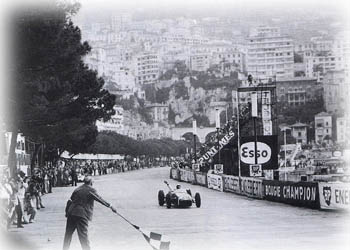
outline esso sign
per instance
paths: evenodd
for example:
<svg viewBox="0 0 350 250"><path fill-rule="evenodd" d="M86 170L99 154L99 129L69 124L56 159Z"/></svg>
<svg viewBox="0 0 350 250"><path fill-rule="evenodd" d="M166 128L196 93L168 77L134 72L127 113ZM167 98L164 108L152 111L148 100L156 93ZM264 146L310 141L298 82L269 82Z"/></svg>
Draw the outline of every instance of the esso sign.
<svg viewBox="0 0 350 250"><path fill-rule="evenodd" d="M255 142L248 142L243 144L242 143L240 151L241 161L247 164L255 164ZM267 162L271 159L271 148L266 144L261 142L257 142L257 164L263 164Z"/></svg>

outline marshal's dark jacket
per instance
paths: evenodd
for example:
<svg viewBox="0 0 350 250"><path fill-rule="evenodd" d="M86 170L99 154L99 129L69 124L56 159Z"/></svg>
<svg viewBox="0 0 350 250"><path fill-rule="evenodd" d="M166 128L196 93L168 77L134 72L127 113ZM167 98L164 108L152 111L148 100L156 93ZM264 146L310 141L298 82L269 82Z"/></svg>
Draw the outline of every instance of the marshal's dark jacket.
<svg viewBox="0 0 350 250"><path fill-rule="evenodd" d="M92 186L85 184L83 184L74 190L71 197L72 202L68 209L68 214L66 215L72 215L84 218L88 220L92 219L94 205L94 201L97 201L103 205L110 208L110 204L97 194L97 192Z"/></svg>

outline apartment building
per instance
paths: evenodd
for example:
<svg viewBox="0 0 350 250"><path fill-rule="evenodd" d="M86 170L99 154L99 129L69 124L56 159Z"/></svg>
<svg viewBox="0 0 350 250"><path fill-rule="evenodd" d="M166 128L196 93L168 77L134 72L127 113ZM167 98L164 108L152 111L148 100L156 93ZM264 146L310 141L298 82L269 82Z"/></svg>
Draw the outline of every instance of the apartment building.
<svg viewBox="0 0 350 250"><path fill-rule="evenodd" d="M145 107L147 111L150 115L154 123L160 123L158 122L168 123L169 107L167 104L154 103L152 104L147 104Z"/></svg>
<svg viewBox="0 0 350 250"><path fill-rule="evenodd" d="M319 82L323 81L324 75L329 71L337 71L341 70L345 68L345 58L340 55L336 55L329 53L325 54L318 54L305 59L305 73L306 77L314 77L318 79Z"/></svg>
<svg viewBox="0 0 350 250"><path fill-rule="evenodd" d="M292 131L291 130L291 135L295 138L297 143L301 143L306 144L307 142L307 131L308 125L303 123L298 122L290 126Z"/></svg>
<svg viewBox="0 0 350 250"><path fill-rule="evenodd" d="M123 121L124 123L124 117L123 112L124 114L124 110L122 107L118 106L114 106L115 113L116 114L112 116L111 119L106 122L103 122L98 120L97 119L96 124L98 131L110 131L118 133L123 134L124 126Z"/></svg>
<svg viewBox="0 0 350 250"><path fill-rule="evenodd" d="M210 53L200 52L192 52L189 57L189 69L193 71L205 71L209 69L210 65L210 61L211 57Z"/></svg>
<svg viewBox="0 0 350 250"><path fill-rule="evenodd" d="M159 61L159 57L157 53L144 51L139 53L134 57L134 72L136 79L136 83L139 85L150 84L157 83L159 78L160 70L159 66L160 62Z"/></svg>
<svg viewBox="0 0 350 250"><path fill-rule="evenodd" d="M315 141L317 144L321 144L323 142L329 142L331 139L332 141L332 116L329 114L325 112L321 112L315 116Z"/></svg>
<svg viewBox="0 0 350 250"><path fill-rule="evenodd" d="M281 34L279 28L273 27L260 26L260 27L251 30L250 34L247 41L246 67L248 74L252 75L257 81L266 82L275 78L278 79L290 78L294 76L294 57L293 52L294 48L292 39L287 36Z"/></svg>
<svg viewBox="0 0 350 250"><path fill-rule="evenodd" d="M350 85L349 72L344 70L334 71L328 71L325 75L323 81L323 98L325 103L326 111L333 114L340 112L349 111L348 106L349 108L350 102Z"/></svg>
<svg viewBox="0 0 350 250"><path fill-rule="evenodd" d="M317 83L317 79L313 78L297 77L293 77L295 78L281 80L276 82L276 93L278 102L284 102L291 106L299 106L304 104L318 97L321 97L322 93L322 85Z"/></svg>
<svg viewBox="0 0 350 250"><path fill-rule="evenodd" d="M338 143L348 143L350 140L350 117L348 116L344 117L341 117L337 118L336 122L337 140Z"/></svg>
<svg viewBox="0 0 350 250"><path fill-rule="evenodd" d="M211 60L211 64L219 64L224 62L229 63L233 63L231 64L236 65L240 72L245 72L246 68L245 67L245 54L237 49L237 48L230 47L226 47L225 50L219 51L213 51L212 54Z"/></svg>

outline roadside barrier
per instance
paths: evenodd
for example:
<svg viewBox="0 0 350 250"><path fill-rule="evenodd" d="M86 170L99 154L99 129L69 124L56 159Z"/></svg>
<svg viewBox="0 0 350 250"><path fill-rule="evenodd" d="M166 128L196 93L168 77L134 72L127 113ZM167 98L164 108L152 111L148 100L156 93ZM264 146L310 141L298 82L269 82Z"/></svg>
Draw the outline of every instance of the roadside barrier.
<svg viewBox="0 0 350 250"><path fill-rule="evenodd" d="M319 195L320 205L321 209L343 210L345 209L350 210L350 183L345 183L319 182Z"/></svg>
<svg viewBox="0 0 350 250"><path fill-rule="evenodd" d="M231 192L237 194L241 194L240 185L240 181L239 177L235 176L225 175L223 175L224 189L224 191L229 192Z"/></svg>
<svg viewBox="0 0 350 250"><path fill-rule="evenodd" d="M319 194L318 189L318 182L301 182L279 181L263 180L264 192L264 199L271 201L275 201L290 204L295 206L299 206L311 208L320 208Z"/></svg>
<svg viewBox="0 0 350 250"><path fill-rule="evenodd" d="M262 179L247 177L243 177L241 178L240 179L240 185L241 189L240 190L241 194L242 194L248 197L260 199L263 199L263 183Z"/></svg>
<svg viewBox="0 0 350 250"><path fill-rule="evenodd" d="M195 172L195 184L203 186L206 186L207 188L207 175L204 173L199 172Z"/></svg>
<svg viewBox="0 0 350 250"><path fill-rule="evenodd" d="M221 174L216 174L210 171L208 173L196 172L192 170L172 168L170 170L170 178L206 187L215 190L234 193L257 199L264 199L270 201L283 203L287 204L315 209L350 210L350 183L314 182L296 182L286 181L264 180L259 178L245 177L240 177Z"/></svg>
<svg viewBox="0 0 350 250"><path fill-rule="evenodd" d="M223 192L223 177L220 175L209 173L207 175L207 187L211 189L217 190Z"/></svg>

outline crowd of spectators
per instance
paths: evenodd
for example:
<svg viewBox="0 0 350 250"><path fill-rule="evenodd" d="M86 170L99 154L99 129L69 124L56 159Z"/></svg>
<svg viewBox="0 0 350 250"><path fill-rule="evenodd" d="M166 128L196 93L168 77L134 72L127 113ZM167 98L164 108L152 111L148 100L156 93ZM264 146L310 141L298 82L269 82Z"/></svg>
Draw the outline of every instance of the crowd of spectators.
<svg viewBox="0 0 350 250"><path fill-rule="evenodd" d="M1 206L1 228L8 229L14 225L18 228L23 228L25 224L34 223L36 215L39 210L44 208L42 197L47 194L52 193L54 187L62 187L70 185L77 186L78 182L83 180L86 175L90 175L94 176L111 174L134 170L147 167L152 167L155 165L150 163L119 160L111 161L95 160L97 161L85 160L80 160L66 159L58 161L55 165L49 164L46 166L35 168L32 174L26 175L23 171L19 171L14 177L10 177L9 173L3 172L0 184ZM164 166L164 163L157 162L157 165Z"/></svg>

